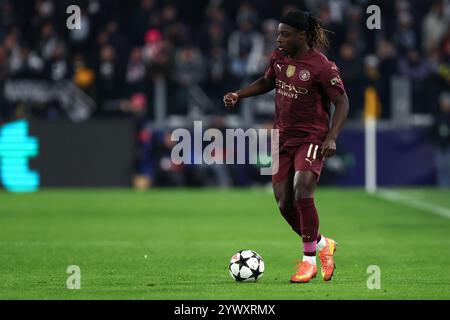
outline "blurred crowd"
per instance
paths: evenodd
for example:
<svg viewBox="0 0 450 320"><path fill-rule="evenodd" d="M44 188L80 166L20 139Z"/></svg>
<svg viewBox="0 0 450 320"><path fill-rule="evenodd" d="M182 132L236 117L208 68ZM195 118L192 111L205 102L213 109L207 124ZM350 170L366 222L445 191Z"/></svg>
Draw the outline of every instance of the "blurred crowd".
<svg viewBox="0 0 450 320"><path fill-rule="evenodd" d="M118 111L131 111L150 119L154 118L154 83L161 79L167 82L168 114L186 114L188 90L194 86L201 88L214 103L212 112L219 114L224 111L220 102L222 94L263 74L268 56L276 45L277 19L289 9L298 8L308 10L321 19L326 28L335 33L330 35L331 46L322 50L339 65L350 97L352 117L360 117L364 103L364 89L369 85L375 87L379 95L381 116L390 117L390 78L395 75L409 79L412 89L412 106L415 113L429 113L439 110L439 96L449 89L450 77L450 0L423 1L419 0L370 1L366 0L280 0L257 1L205 0L187 1L165 0L57 0L0 0L0 87L9 79L43 79L54 82L70 80L96 101L95 116L104 116ZM381 7L382 29L375 32L366 28L367 15L365 11L369 4L377 4ZM81 6L81 30L70 30L66 27L67 7L73 4ZM1 101L3 117L10 116L18 105L7 106L5 98ZM43 110L45 116L58 110Z"/></svg>
<svg viewBox="0 0 450 320"><path fill-rule="evenodd" d="M375 88L379 101L379 116L385 118L391 117L392 87L390 81L394 76L407 80L411 90L411 107L414 113L434 114L437 118L447 113L450 88L450 0L373 0L239 0L126 0L0 0L0 118L8 119L29 114L47 119L63 118L64 114L57 102L34 108L32 102L10 103L3 94L5 85L10 80L25 79L42 80L54 83L69 81L74 84L96 103L92 117L98 118L128 114L143 122L155 119L156 84L165 84L168 114L185 115L188 111L189 94L193 89L204 93L212 103L212 114L223 115L225 111L221 101L224 93L238 88L263 74L270 54L276 46L278 19L288 10L298 8L309 11L322 20L325 28L332 31L329 48L319 48L339 66L351 103L350 117L357 119L363 115L366 87ZM369 30L366 26L367 14L366 9L371 3L381 7L381 30ZM68 7L74 4L81 8L81 30L69 30L66 25ZM140 133L144 146L149 134L144 131Z"/></svg>

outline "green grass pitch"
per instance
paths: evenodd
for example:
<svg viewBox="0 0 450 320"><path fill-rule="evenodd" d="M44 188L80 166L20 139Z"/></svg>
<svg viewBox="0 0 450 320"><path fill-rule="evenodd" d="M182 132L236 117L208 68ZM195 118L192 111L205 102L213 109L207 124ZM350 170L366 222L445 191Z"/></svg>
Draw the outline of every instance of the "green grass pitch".
<svg viewBox="0 0 450 320"><path fill-rule="evenodd" d="M278 212L272 193L264 189L206 190L153 190L146 192L122 190L47 190L27 195L15 195L0 191L0 299L269 299L450 299L450 220L427 211L391 202L369 195L359 189L332 189L322 188L317 191L316 201L320 216L321 233L337 239L336 269L333 281L324 283L320 275L308 284L290 284L289 279L295 267L295 259L301 257L301 243ZM266 264L266 271L259 283L235 283L228 273L229 258L239 249L252 249L261 254ZM415 189L398 192L450 209L449 192L430 189ZM81 290L67 290L67 267L74 264L81 268ZM381 289L368 290L366 282L369 276L366 269L371 265L378 265L381 271Z"/></svg>

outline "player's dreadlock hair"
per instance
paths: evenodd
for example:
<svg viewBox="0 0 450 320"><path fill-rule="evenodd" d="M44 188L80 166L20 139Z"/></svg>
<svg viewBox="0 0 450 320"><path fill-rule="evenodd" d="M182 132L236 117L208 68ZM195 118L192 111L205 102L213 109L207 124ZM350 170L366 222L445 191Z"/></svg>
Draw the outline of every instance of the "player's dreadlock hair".
<svg viewBox="0 0 450 320"><path fill-rule="evenodd" d="M293 11L289 11L280 21L281 23L286 24L295 28L299 30L306 31L308 45L314 47L312 46L322 45L328 48L329 42L325 32L334 33L323 28L321 20L307 12L299 10L295 10Z"/></svg>

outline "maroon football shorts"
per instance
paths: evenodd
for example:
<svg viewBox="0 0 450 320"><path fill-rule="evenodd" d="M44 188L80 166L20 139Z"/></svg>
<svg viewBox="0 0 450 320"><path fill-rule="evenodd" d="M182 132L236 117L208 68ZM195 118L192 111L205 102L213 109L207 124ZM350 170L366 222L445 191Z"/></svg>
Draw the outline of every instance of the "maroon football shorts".
<svg viewBox="0 0 450 320"><path fill-rule="evenodd" d="M299 146L287 147L280 147L279 154L279 165L278 172L272 176L272 184L274 185L289 177L289 175L294 175L298 171L310 171L316 174L318 182L326 159L320 156L320 145L315 143L307 143Z"/></svg>

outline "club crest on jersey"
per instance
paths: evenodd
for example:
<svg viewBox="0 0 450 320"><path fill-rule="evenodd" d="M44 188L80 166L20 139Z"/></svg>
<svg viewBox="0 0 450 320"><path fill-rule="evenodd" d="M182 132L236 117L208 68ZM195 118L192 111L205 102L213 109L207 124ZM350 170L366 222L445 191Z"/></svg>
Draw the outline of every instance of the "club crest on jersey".
<svg viewBox="0 0 450 320"><path fill-rule="evenodd" d="M289 78L293 76L295 74L296 68L295 66L291 65L290 64L287 68L286 73L287 77L289 77Z"/></svg>
<svg viewBox="0 0 450 320"><path fill-rule="evenodd" d="M331 85L334 86L339 83L341 83L341 80L339 76L337 77L336 77L332 79L331 80Z"/></svg>
<svg viewBox="0 0 450 320"><path fill-rule="evenodd" d="M303 70L302 70L299 72L299 76L302 81L307 81L309 80L311 75L309 70L305 70L307 69Z"/></svg>

